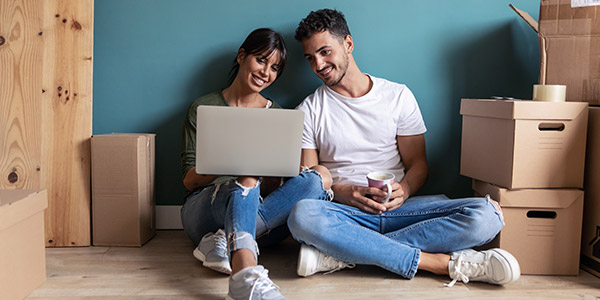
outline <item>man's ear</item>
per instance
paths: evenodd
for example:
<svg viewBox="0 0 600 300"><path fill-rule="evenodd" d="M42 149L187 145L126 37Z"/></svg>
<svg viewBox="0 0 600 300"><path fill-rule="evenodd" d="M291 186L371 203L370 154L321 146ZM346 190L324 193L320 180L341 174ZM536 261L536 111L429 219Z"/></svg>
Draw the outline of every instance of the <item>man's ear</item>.
<svg viewBox="0 0 600 300"><path fill-rule="evenodd" d="M346 35L345 39L344 40L344 45L348 54L351 54L353 51L354 46L352 38L350 35Z"/></svg>
<svg viewBox="0 0 600 300"><path fill-rule="evenodd" d="M238 63L238 64L242 64L242 63L246 57L246 53L244 49L242 48L240 48L237 55L236 59Z"/></svg>

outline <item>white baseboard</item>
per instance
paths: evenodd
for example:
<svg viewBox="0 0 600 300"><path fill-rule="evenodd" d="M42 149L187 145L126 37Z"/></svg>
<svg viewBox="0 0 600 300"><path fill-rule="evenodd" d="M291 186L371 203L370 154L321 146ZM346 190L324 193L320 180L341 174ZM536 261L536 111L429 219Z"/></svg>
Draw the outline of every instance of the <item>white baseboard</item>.
<svg viewBox="0 0 600 300"><path fill-rule="evenodd" d="M180 211L182 206L180 205L155 205L156 221L156 229L183 229L181 221Z"/></svg>

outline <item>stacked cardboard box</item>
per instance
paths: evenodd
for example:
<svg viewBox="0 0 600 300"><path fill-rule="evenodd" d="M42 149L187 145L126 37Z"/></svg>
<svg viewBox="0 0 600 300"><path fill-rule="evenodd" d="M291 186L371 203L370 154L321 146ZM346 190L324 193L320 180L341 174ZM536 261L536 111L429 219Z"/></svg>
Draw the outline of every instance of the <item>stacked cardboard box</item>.
<svg viewBox="0 0 600 300"><path fill-rule="evenodd" d="M154 172L155 159L154 152L154 134L107 134L93 136L91 142L92 166L92 227L93 244L97 246L141 246L155 235Z"/></svg>
<svg viewBox="0 0 600 300"><path fill-rule="evenodd" d="M23 299L44 282L46 278L45 244L44 227L44 212L48 205L46 190L39 191L25 190L0 190L0 299Z"/></svg>
<svg viewBox="0 0 600 300"><path fill-rule="evenodd" d="M541 84L561 84L567 86L567 101L584 101L592 105L600 105L600 7L598 1L582 0L541 0L539 23L534 20L530 15L513 7L516 12L539 34L540 50L540 74L539 79ZM600 108L590 107L590 116L585 181L584 187L585 191L583 229L581 244L581 262L584 269L600 277L600 219L600 189L597 183L600 179L600 130L599 126L600 118L597 112Z"/></svg>
<svg viewBox="0 0 600 300"><path fill-rule="evenodd" d="M487 247L500 247L512 253L518 259L523 274L578 275L583 199L583 182L587 123L588 119L588 104L580 102L548 102L463 99L460 106L463 120L461 163L461 174L474 179L473 187L477 195L488 194L502 205L506 225L496 239Z"/></svg>

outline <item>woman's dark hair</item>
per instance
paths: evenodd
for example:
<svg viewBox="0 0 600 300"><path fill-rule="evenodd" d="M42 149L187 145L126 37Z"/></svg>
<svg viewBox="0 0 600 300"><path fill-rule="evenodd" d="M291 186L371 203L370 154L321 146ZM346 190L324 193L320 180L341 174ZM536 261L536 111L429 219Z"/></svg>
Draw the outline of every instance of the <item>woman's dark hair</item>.
<svg viewBox="0 0 600 300"><path fill-rule="evenodd" d="M277 74L277 78L280 76L284 69L287 57L287 53L284 40L280 34L269 28L259 28L250 33L240 47L238 51L243 49L244 53L247 55L256 55L260 54L267 58L273 51L278 50L280 58ZM235 58L234 58L232 67L229 73L229 85L233 82L238 73L240 65L237 61L237 53Z"/></svg>
<svg viewBox="0 0 600 300"><path fill-rule="evenodd" d="M295 39L300 42L304 39L310 38L313 34L323 32L327 30L334 36L343 40L350 32L346 21L343 14L337 10L327 9L322 9L315 11L311 11L309 15L299 23L295 33Z"/></svg>

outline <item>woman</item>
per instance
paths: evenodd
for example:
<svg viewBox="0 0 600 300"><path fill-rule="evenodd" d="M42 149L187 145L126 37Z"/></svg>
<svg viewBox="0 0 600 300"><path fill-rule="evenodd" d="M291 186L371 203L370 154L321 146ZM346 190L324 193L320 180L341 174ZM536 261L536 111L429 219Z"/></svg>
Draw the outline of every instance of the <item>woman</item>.
<svg viewBox="0 0 600 300"><path fill-rule="evenodd" d="M225 273L230 274L228 299L249 299L252 294L263 294L274 299L284 299L267 275L268 271L257 263L258 249L256 238L285 225L289 213L296 202L305 198L327 199L331 182L330 174L325 167L318 166L302 171L298 176L288 179L282 184L279 178L238 177L206 175L196 174L195 166L196 109L198 105L206 105L265 108L281 108L277 103L262 96L260 92L273 83L281 74L285 66L287 53L283 39L277 32L265 27L254 31L249 35L239 49L230 73L230 85L225 89L199 98L193 102L188 111L183 130L183 145L182 160L183 182L189 192L181 211L183 227L186 233L198 247L194 251L194 256L203 262L204 266Z"/></svg>

